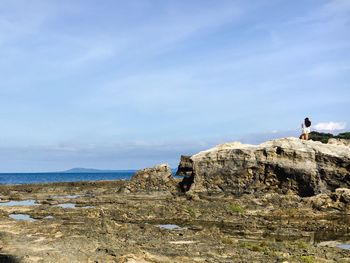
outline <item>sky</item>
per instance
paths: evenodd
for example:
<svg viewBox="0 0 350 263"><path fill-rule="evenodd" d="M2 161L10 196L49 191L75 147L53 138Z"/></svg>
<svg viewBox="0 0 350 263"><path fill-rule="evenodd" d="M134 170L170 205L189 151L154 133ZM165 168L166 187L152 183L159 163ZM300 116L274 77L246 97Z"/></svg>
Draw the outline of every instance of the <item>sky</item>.
<svg viewBox="0 0 350 263"><path fill-rule="evenodd" d="M350 0L309 0L299 1L277 0L181 0L175 1L153 0L73 0L0 0L0 172L25 172L58 171L76 167L87 167L101 169L139 169L166 162L176 169L181 154L190 155L224 142L237 141L256 144L270 139L291 136L299 137L302 120L309 116L314 130L337 133L349 130L350 118Z"/></svg>

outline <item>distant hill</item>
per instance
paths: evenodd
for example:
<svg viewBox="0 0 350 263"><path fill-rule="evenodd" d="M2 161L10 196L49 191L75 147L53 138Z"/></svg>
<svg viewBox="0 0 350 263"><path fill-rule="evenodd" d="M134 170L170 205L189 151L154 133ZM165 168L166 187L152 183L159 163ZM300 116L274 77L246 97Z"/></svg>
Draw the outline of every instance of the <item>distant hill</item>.
<svg viewBox="0 0 350 263"><path fill-rule="evenodd" d="M329 138L344 139L350 139L350 132L339 133L338 135L334 135L330 133L326 133L318 132L313 131L312 133L311 131L309 138L315 141L320 141L324 143L327 143Z"/></svg>
<svg viewBox="0 0 350 263"><path fill-rule="evenodd" d="M73 168L66 171L62 171L65 173L107 173L124 172L134 172L137 170L103 170L88 168Z"/></svg>

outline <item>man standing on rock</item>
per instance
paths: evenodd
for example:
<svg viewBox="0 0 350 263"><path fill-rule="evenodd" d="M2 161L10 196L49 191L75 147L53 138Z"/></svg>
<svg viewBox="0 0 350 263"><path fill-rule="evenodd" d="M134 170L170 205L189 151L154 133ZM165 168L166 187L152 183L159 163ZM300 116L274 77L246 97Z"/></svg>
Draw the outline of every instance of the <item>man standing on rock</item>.
<svg viewBox="0 0 350 263"><path fill-rule="evenodd" d="M308 140L309 138L309 133L311 132L310 128L311 126L311 122L308 117L304 119L304 124L303 122L301 126L302 128L302 133L299 138L303 140Z"/></svg>

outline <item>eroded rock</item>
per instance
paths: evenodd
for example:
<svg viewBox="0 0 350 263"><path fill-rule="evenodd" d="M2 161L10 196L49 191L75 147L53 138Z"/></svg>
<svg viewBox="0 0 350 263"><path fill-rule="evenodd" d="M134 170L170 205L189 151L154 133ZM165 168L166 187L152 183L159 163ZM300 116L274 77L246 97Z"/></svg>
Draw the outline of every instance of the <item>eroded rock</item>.
<svg viewBox="0 0 350 263"><path fill-rule="evenodd" d="M350 189L344 188L338 188L333 195L335 200L339 201L347 205L350 205Z"/></svg>
<svg viewBox="0 0 350 263"><path fill-rule="evenodd" d="M237 194L271 191L286 194L284 193L292 192L304 197L324 193L329 193L338 188L350 188L350 150L347 146L335 144L324 144L312 141L304 141L294 138L284 138L267 142L260 145L254 145L242 144L238 142L221 144L211 149L199 153L190 157L182 157L177 174L187 176L182 183L187 186L183 189L194 192L211 193L223 192ZM189 179L193 181L192 185Z"/></svg>
<svg viewBox="0 0 350 263"><path fill-rule="evenodd" d="M173 177L171 169L168 164L162 164L156 166L152 168L147 168L137 171L131 180L121 191L125 193L134 192L141 192L164 191L174 191L176 188L176 183Z"/></svg>
<svg viewBox="0 0 350 263"><path fill-rule="evenodd" d="M311 204L314 209L323 210L336 209L342 211L346 211L350 209L350 189L344 188L338 188L333 192L329 194L321 194L314 196L309 199L309 203Z"/></svg>

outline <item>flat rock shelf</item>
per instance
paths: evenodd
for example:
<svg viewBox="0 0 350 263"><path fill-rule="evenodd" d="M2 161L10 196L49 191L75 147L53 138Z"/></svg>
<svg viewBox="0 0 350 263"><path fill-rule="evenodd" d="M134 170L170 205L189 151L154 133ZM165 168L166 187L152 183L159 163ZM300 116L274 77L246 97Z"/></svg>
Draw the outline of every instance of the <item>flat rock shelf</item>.
<svg viewBox="0 0 350 263"><path fill-rule="evenodd" d="M335 241L339 244L349 244L350 216L336 209L325 211L315 210L309 198L303 198L293 195L266 194L258 196L251 195L235 196L202 196L194 201L185 194L159 193L120 193L120 189L124 187L125 182L110 182L95 182L71 185L57 184L10 186L2 186L3 196L9 199L15 194L17 199L26 200L36 200L38 205L28 202L24 205L0 206L0 241L3 253L24 262L101 262L223 262L306 262L305 260L315 260L310 262L349 262L350 252L347 246L338 246L325 243L321 246L317 245L326 241ZM62 202L61 196L80 195L73 199L68 199L75 208L64 208L56 206ZM89 209L79 209L79 207L89 207Z"/></svg>

